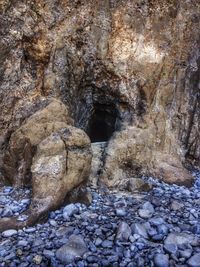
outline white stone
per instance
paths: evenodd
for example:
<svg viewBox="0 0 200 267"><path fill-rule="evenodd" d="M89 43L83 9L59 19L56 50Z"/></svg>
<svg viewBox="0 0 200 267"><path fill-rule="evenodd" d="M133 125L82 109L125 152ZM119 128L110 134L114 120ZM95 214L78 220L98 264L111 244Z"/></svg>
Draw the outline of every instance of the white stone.
<svg viewBox="0 0 200 267"><path fill-rule="evenodd" d="M11 229L4 231L2 234L3 237L10 237L17 234L18 233L17 230Z"/></svg>

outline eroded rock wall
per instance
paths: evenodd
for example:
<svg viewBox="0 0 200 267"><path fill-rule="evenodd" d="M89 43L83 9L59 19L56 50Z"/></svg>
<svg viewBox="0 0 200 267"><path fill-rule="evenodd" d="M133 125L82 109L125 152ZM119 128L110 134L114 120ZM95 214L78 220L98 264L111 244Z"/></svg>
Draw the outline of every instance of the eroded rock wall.
<svg viewBox="0 0 200 267"><path fill-rule="evenodd" d="M199 62L200 54L199 47L200 5L196 0L184 1L173 0L119 1L106 0L102 1L86 1L82 0L72 1L22 1L8 1L1 1L0 32L1 37L0 46L0 71L1 75L0 84L0 105L1 109L0 120L0 134L1 156L6 152L11 133L20 127L24 120L47 105L52 97L60 98L69 109L70 114L73 118L76 126L86 130L95 104L114 105L117 111L117 131L112 137L108 146L102 177L102 181L106 181L111 185L115 185L126 175L133 176L137 174L153 174L166 181L191 184L192 178L183 166L186 158L198 166L200 162L199 116L200 112L199 101Z"/></svg>

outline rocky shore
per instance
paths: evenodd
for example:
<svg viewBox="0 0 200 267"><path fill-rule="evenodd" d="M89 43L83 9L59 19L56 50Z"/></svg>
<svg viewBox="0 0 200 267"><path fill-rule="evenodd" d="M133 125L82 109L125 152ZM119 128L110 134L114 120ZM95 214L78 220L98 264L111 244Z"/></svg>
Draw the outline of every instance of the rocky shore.
<svg viewBox="0 0 200 267"><path fill-rule="evenodd" d="M182 267L186 266L195 267L200 266L200 174L194 173L197 179L193 187L189 189L182 186L168 185L148 177L148 182L154 186L150 192L135 193L110 191L106 188L89 188L92 196L92 202L88 207L83 204L69 204L51 213L46 223L19 230L10 229L0 234L0 266L19 267L34 266L53 266L57 267L66 266L70 267L75 266L81 267L88 266L115 266L126 267L153 266L160 267L177 266ZM2 187L0 193L0 217L19 215L28 206L31 193L29 189L22 189L17 191L10 187Z"/></svg>

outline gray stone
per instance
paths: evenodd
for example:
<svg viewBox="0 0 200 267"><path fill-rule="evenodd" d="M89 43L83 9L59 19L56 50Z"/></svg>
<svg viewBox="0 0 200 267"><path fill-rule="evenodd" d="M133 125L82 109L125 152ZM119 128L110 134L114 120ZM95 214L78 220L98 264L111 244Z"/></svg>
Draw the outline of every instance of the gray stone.
<svg viewBox="0 0 200 267"><path fill-rule="evenodd" d="M120 217L126 216L126 210L124 209L119 209L121 208L117 209L116 210L116 215Z"/></svg>
<svg viewBox="0 0 200 267"><path fill-rule="evenodd" d="M187 262L187 264L191 267L200 267L200 253L196 253L198 254L194 254Z"/></svg>
<svg viewBox="0 0 200 267"><path fill-rule="evenodd" d="M7 207L3 210L3 216L5 217L9 217L13 215L13 213L11 209Z"/></svg>
<svg viewBox="0 0 200 267"><path fill-rule="evenodd" d="M190 234L184 233L170 233L167 237L164 242L165 246L167 244L174 244L178 246L185 244L191 244L194 240L194 236Z"/></svg>
<svg viewBox="0 0 200 267"><path fill-rule="evenodd" d="M67 264L71 262L76 258L84 256L82 255L87 252L87 247L82 237L83 236L71 235L69 239L68 238L68 242L56 251L56 257L63 263Z"/></svg>
<svg viewBox="0 0 200 267"><path fill-rule="evenodd" d="M28 245L28 241L25 240L21 240L17 242L19 243L16 245L26 247Z"/></svg>
<svg viewBox="0 0 200 267"><path fill-rule="evenodd" d="M177 211L181 210L184 206L183 204L178 201L174 200L171 202L171 208L173 211Z"/></svg>
<svg viewBox="0 0 200 267"><path fill-rule="evenodd" d="M142 207L142 209L147 210L148 210L152 213L154 213L154 208L152 204L148 201L144 203Z"/></svg>
<svg viewBox="0 0 200 267"><path fill-rule="evenodd" d="M101 246L104 248L112 248L113 246L113 242L109 240L106 240L102 242Z"/></svg>
<svg viewBox="0 0 200 267"><path fill-rule="evenodd" d="M66 220L67 219L74 214L78 213L79 210L78 209L76 206L77 205L71 204L70 204L66 206L65 207L63 210L63 216Z"/></svg>
<svg viewBox="0 0 200 267"><path fill-rule="evenodd" d="M116 239L122 241L127 241L129 238L131 234L131 229L127 223L125 222L121 222L119 225L117 232Z"/></svg>
<svg viewBox="0 0 200 267"><path fill-rule="evenodd" d="M27 233L32 233L36 231L36 228L34 227L28 227L30 228L26 228L24 231Z"/></svg>
<svg viewBox="0 0 200 267"><path fill-rule="evenodd" d="M10 237L14 235L17 235L18 231L17 233L17 230L11 229L9 230L7 230L2 233L2 236L5 237Z"/></svg>
<svg viewBox="0 0 200 267"><path fill-rule="evenodd" d="M140 217L145 219L147 218L151 218L154 212L154 208L152 204L149 202L145 202L142 207L142 209L140 209L139 208L138 213Z"/></svg>
<svg viewBox="0 0 200 267"><path fill-rule="evenodd" d="M138 214L141 218L146 219L151 218L152 217L152 213L150 211L142 209L139 209L138 212Z"/></svg>
<svg viewBox="0 0 200 267"><path fill-rule="evenodd" d="M164 248L167 253L173 254L176 254L178 250L178 248L176 244L166 244L165 243Z"/></svg>
<svg viewBox="0 0 200 267"><path fill-rule="evenodd" d="M148 237L148 236L145 226L143 224L135 223L131 225L131 228L134 234L137 234L147 239Z"/></svg>
<svg viewBox="0 0 200 267"><path fill-rule="evenodd" d="M57 226L57 222L54 220L50 220L49 222L51 226L55 226L53 227Z"/></svg>
<svg viewBox="0 0 200 267"><path fill-rule="evenodd" d="M186 259L190 258L192 254L192 250L190 249L186 249L184 250L180 250L179 252L181 257Z"/></svg>
<svg viewBox="0 0 200 267"><path fill-rule="evenodd" d="M101 245L102 241L102 239L98 238L97 238L95 242L96 247L97 246Z"/></svg>
<svg viewBox="0 0 200 267"><path fill-rule="evenodd" d="M169 259L167 255L163 254L156 254L154 257L154 261L155 267L169 267Z"/></svg>
<svg viewBox="0 0 200 267"><path fill-rule="evenodd" d="M157 226L165 223L164 219L159 217L156 218L155 216L153 219L152 217L149 221L151 224Z"/></svg>
<svg viewBox="0 0 200 267"><path fill-rule="evenodd" d="M46 258L50 259L54 257L55 255L56 254L52 251L50 250L46 250L46 248L43 252L43 254Z"/></svg>

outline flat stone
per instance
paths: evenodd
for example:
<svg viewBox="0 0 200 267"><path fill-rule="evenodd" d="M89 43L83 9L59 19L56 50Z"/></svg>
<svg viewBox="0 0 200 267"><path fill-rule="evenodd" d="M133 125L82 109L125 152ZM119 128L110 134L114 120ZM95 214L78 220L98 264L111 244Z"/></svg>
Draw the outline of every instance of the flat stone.
<svg viewBox="0 0 200 267"><path fill-rule="evenodd" d="M75 235L71 235L68 240L67 243L60 248L56 251L56 257L63 263L67 264L72 262L75 258L82 257L84 253L88 252L87 251L87 247L82 237L82 236Z"/></svg>
<svg viewBox="0 0 200 267"><path fill-rule="evenodd" d="M184 233L170 233L167 237L164 242L164 244L174 244L178 246L185 244L191 244L194 240L194 236L190 234Z"/></svg>
<svg viewBox="0 0 200 267"><path fill-rule="evenodd" d="M2 236L5 237L10 237L14 235L17 235L18 231L17 233L17 230L11 229L9 230L7 230L2 233Z"/></svg>
<svg viewBox="0 0 200 267"><path fill-rule="evenodd" d="M28 245L28 241L24 240L19 240L21 241L18 241L17 245L20 246L26 247Z"/></svg>
<svg viewBox="0 0 200 267"><path fill-rule="evenodd" d="M28 227L30 228L26 228L25 231L27 233L32 233L36 231L36 228L34 227Z"/></svg>
<svg viewBox="0 0 200 267"><path fill-rule="evenodd" d="M74 227L70 226L62 227L64 226L60 227L56 232L56 235L57 237L61 237L69 235L73 233L74 231Z"/></svg>
<svg viewBox="0 0 200 267"><path fill-rule="evenodd" d="M113 246L113 242L109 240L106 240L102 242L101 246L104 248L112 248Z"/></svg>
<svg viewBox="0 0 200 267"><path fill-rule="evenodd" d="M191 267L200 267L200 253L196 253L198 254L194 254L187 262L187 264Z"/></svg>
<svg viewBox="0 0 200 267"><path fill-rule="evenodd" d="M169 267L169 259L167 255L163 254L156 254L154 257L154 261L155 267Z"/></svg>
<svg viewBox="0 0 200 267"><path fill-rule="evenodd" d="M150 224L157 226L165 223L166 222L162 219L164 218L157 217L153 217L155 218L152 218L149 220Z"/></svg>
<svg viewBox="0 0 200 267"><path fill-rule="evenodd" d="M164 250L168 253L172 254L176 254L178 250L178 248L176 244L165 244L164 246Z"/></svg>

